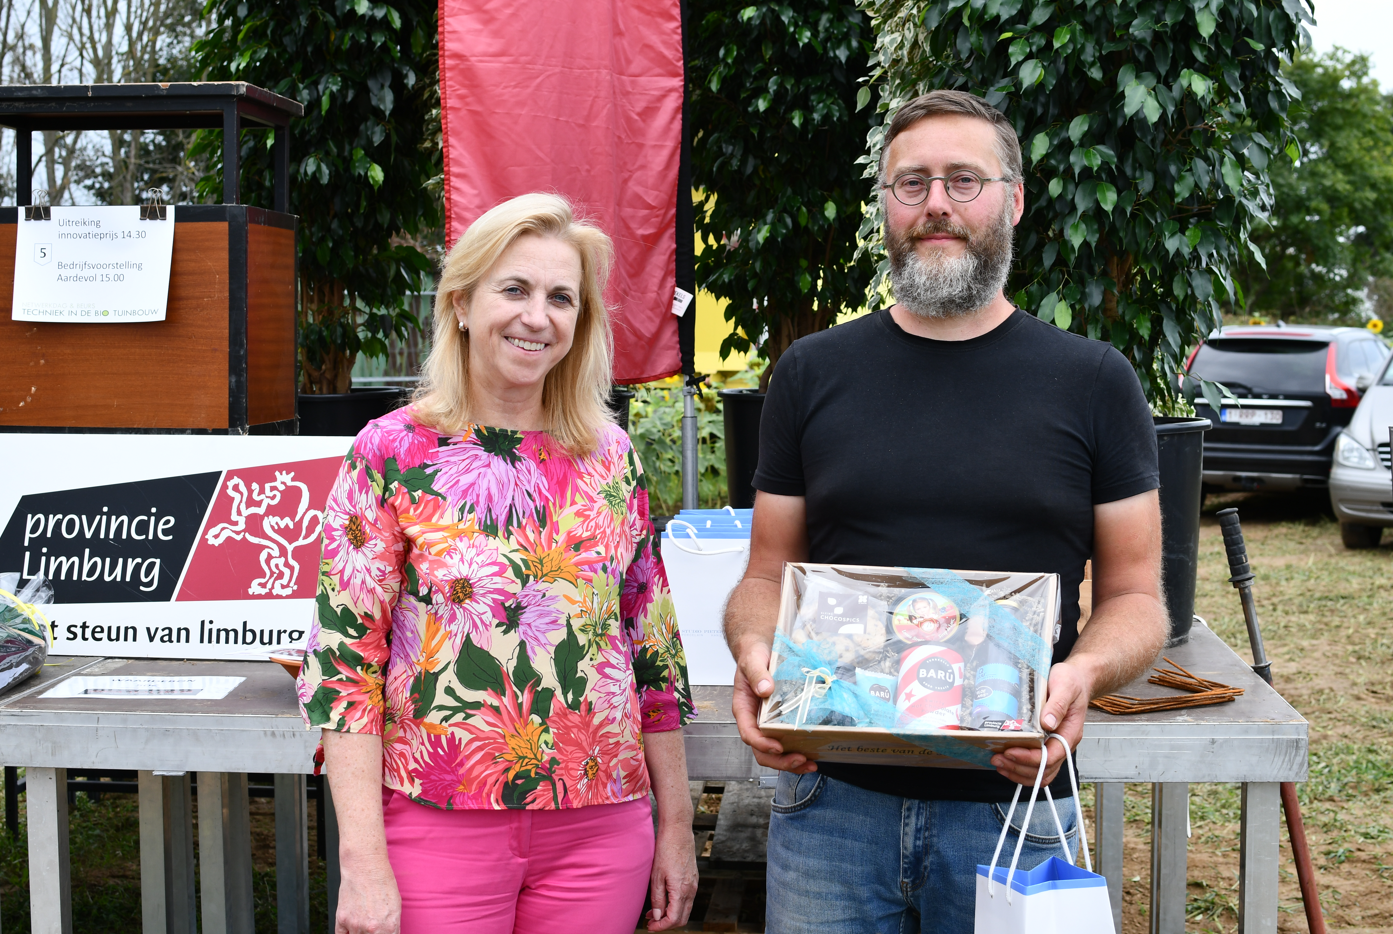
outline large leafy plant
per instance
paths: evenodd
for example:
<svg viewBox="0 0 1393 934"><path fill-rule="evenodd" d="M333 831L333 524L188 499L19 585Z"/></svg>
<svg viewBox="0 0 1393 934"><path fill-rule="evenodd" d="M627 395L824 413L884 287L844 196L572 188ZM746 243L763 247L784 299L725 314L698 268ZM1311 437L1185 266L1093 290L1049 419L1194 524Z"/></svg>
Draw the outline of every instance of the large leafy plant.
<svg viewBox="0 0 1393 934"><path fill-rule="evenodd" d="M1018 261L1008 292L1021 307L1067 330L1110 341L1129 358L1157 410L1177 410L1177 379L1186 349L1221 323L1221 302L1244 303L1233 273L1243 261L1266 262L1250 235L1272 208L1271 164L1299 155L1287 116L1299 92L1281 70L1298 48L1309 15L1301 0L1059 0L860 0L878 29L874 62L882 112L935 88L956 88L981 95L1011 118L1025 152L1025 213L1017 232ZM871 197L862 236L878 243L881 225L878 203ZM884 133L879 127L871 133L867 175L874 175Z"/></svg>
<svg viewBox="0 0 1393 934"><path fill-rule="evenodd" d="M696 231L703 245L695 264L700 287L729 302L725 313L734 331L722 344L721 354L749 351L754 343L774 363L794 339L832 325L840 312L860 308L874 268L869 259L855 256L864 189L855 161L863 151L866 134L878 117L870 111L855 115L857 87L866 78L872 38L868 19L848 0L805 0L799 3L750 3L746 0L690 0L692 28L688 64L692 126L698 128L692 146L692 182L705 198L696 211Z"/></svg>
<svg viewBox="0 0 1393 934"><path fill-rule="evenodd" d="M299 216L300 339L302 392L347 392L354 360L360 351L377 357L387 352L386 340L420 324L404 303L406 294L426 288L434 265L418 244L443 223L443 209L438 186L430 184L440 173L436 3L425 0L210 0L205 10L214 25L196 48L200 70L207 80L245 80L301 102L307 112L290 126L290 210ZM241 143L243 201L269 206L273 179L269 133L247 131ZM221 191L221 133L206 130L197 146L210 157L215 170L200 185L213 198Z"/></svg>

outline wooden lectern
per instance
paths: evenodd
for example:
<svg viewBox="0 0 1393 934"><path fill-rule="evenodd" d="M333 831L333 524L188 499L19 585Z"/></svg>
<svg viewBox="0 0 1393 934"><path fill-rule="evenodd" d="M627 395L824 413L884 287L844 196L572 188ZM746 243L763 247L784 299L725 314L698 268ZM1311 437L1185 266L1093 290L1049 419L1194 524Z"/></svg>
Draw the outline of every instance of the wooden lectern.
<svg viewBox="0 0 1393 934"><path fill-rule="evenodd" d="M0 125L17 130L17 203L30 204L33 130L223 128L224 204L177 206L167 317L161 322L86 324L13 321L11 315L18 207L0 210L0 431L99 431L234 434L294 434L296 423L296 217L288 213L288 122L304 112L299 103L242 82L0 87ZM273 131L274 211L239 204L239 130L244 127L264 127Z"/></svg>

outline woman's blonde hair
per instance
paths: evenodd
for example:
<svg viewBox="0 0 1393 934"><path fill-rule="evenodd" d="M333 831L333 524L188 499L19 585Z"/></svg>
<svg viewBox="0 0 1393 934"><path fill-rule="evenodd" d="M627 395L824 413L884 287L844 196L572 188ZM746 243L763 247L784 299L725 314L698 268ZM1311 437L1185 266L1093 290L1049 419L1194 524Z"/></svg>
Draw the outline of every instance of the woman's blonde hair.
<svg viewBox="0 0 1393 934"><path fill-rule="evenodd" d="M453 299L458 292L467 301L503 253L521 236L528 234L552 237L574 246L581 260L580 305L571 349L545 377L543 392L545 430L571 454L585 454L595 450L603 427L614 420L607 405L611 382L612 339L608 315L602 295L614 252L610 238L596 226L576 218L571 202L558 194L532 193L509 200L484 213L463 234L448 255L437 289L433 344L422 369L422 381L413 398L415 415L421 422L445 433L463 432L470 423L469 376L469 332L459 330Z"/></svg>

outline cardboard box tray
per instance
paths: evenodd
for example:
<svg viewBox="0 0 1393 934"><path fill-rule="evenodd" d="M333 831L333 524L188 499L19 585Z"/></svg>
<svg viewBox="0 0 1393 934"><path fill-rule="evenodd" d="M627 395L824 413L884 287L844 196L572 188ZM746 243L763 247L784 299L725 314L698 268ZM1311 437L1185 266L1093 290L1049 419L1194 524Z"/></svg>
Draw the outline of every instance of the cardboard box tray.
<svg viewBox="0 0 1393 934"><path fill-rule="evenodd" d="M933 743L943 749L951 749L981 761L973 762L952 756L896 735L885 729L830 726L819 726L810 729L775 723L760 726L764 734L778 740L787 753L798 752L812 760L866 764L975 769L990 768L984 762L997 752L1014 747L1038 747L1044 734L1029 732L994 733L962 731L942 731L925 735L920 742Z"/></svg>
<svg viewBox="0 0 1393 934"><path fill-rule="evenodd" d="M818 725L804 728L779 720L767 721L770 705L766 700L760 711L760 731L780 741L786 752L798 752L813 760L867 764L986 769L993 754L1012 747L1038 747L1043 737L1038 724L1038 710L1031 709L1026 731L937 730L911 736L879 727ZM900 587L916 585L917 579L903 568L822 565L802 563L785 565L780 597L779 632L790 632L798 612L800 595L796 575L812 571L833 570L850 579ZM1043 592L1046 605L1058 607L1058 578L1052 574L1041 574ZM1004 580L1022 575L962 571L960 575ZM1035 698L1043 695L1045 675L1036 671L1031 693ZM1056 615L1045 621L1051 636ZM780 656L776 649L773 665L778 666Z"/></svg>

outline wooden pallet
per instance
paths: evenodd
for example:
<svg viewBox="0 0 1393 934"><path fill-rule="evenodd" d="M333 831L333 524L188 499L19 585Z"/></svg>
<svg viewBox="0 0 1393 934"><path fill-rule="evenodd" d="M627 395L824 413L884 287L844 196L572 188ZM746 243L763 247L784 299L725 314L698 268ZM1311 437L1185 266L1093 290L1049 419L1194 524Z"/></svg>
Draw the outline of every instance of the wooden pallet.
<svg viewBox="0 0 1393 934"><path fill-rule="evenodd" d="M678 930L690 932L762 932L766 850L769 815L774 789L758 787L757 781L741 782L692 782L691 789L694 812L693 830L700 878L697 897L688 924Z"/></svg>

